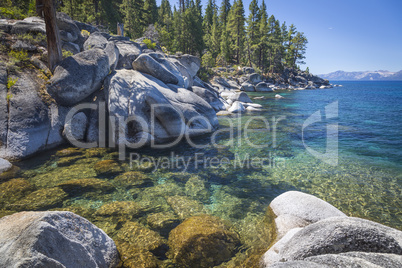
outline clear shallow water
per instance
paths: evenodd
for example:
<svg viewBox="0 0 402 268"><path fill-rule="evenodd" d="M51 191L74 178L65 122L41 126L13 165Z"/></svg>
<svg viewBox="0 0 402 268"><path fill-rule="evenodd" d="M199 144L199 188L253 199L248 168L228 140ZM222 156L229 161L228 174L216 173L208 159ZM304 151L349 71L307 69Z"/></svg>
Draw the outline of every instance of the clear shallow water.
<svg viewBox="0 0 402 268"><path fill-rule="evenodd" d="M254 101L264 106L263 112L220 118L221 132L216 135L217 147L210 144L211 134L194 140L198 144L207 145L202 149L197 149L184 142L169 150L146 150L136 151L144 162L161 160L155 164L138 166L136 161L131 168L129 161L117 162L117 153L112 150L97 149L47 153L18 164L21 168L18 181L14 181L16 192L7 196L1 193L0 206L2 215L29 209L33 210L60 209L70 210L87 218L104 230L119 244L127 242L122 235L126 231L125 222L139 222L144 228L138 232L147 233L149 229L157 232L162 239L167 239L170 230L185 218L201 213L212 214L232 223L240 236L242 245L236 257L221 267L237 267L260 255L272 241L267 227L266 209L272 199L287 190L298 190L313 194L329 202L349 215L370 219L402 230L402 119L402 82L341 82L343 87L322 90L284 91L264 94L267 99ZM324 154L327 140L326 129L327 124L338 124L338 164L333 167L310 154L303 144L302 137L307 147ZM322 120L306 127L302 136L302 127L306 120L318 110L324 115L325 106L337 101L338 117L326 119L323 115ZM125 246L126 255L137 255L137 247L151 250L148 241L128 241L137 245L128 250ZM160 215L169 218L172 224L157 228L151 219ZM174 267L164 254L152 252L165 267ZM105 209L107 204L119 204L124 207L132 206L129 213L119 212L118 205ZM179 164L181 159L190 160L187 168ZM278 100L273 97L278 93L286 98ZM232 125L233 135L224 129ZM133 203L112 203L116 201L129 201ZM102 163L108 172L102 172ZM98 179L94 181L83 180L86 178ZM255 93L249 95L253 97L262 95ZM98 162L112 159L112 162ZM162 243L156 239L153 243Z"/></svg>

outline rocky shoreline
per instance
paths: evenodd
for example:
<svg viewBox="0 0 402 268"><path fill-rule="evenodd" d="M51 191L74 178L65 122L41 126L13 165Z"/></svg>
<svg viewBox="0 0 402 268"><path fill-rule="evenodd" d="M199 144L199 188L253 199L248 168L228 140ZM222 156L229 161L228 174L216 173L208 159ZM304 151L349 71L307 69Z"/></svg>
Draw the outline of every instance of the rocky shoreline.
<svg viewBox="0 0 402 268"><path fill-rule="evenodd" d="M260 111L263 107L253 102L245 92L272 92L284 90L324 89L333 87L327 81L299 70L287 69L279 76L260 75L251 67L238 68L222 67L214 70L214 75L208 83L196 76L201 66L199 58L189 55L165 55L159 47L150 50L142 39L134 41L100 32L94 27L74 21L64 14L57 14L64 49L74 55L62 60L52 75L46 66L46 42L30 38L45 34L45 23L39 18L28 18L22 21L0 20L2 49L0 60L10 63L0 65L0 180L3 186L18 174L18 168L9 162L34 156L38 153L66 144L69 136L82 144L101 145L103 132L100 126L102 115L101 107L105 108L104 118L119 118L110 132L116 137L111 147L138 143L144 146L152 142L162 144L184 134L192 136L205 134L218 128L218 115ZM231 224L216 217L205 215L205 211L199 207L199 216L182 209L182 204L191 199L167 197L167 202L183 222L174 220L162 213L157 213L147 219L155 229L168 224L172 230L167 241L154 231L130 221L119 226L121 243L117 245L106 233L85 219L73 213L64 211L22 212L0 218L0 256L0 266L5 266L53 265L57 267L116 267L123 258L130 259L134 268L136 257L144 263L156 263L153 253L167 256L181 267L213 267L231 259L241 242L238 234ZM287 192L272 200L267 213L267 219L274 219L269 236L277 238L261 259L261 267L337 267L341 266L382 267L400 267L402 263L402 232L367 220L349 217L326 202L310 195L299 192ZM83 181L70 181L59 184L49 192L38 190L35 195L24 197L30 185L22 185L21 198L53 199L57 202L78 189L96 189L107 192L115 186L94 178ZM125 213L140 214L141 210L132 202L112 202L96 210L96 217L118 216ZM112 160L103 160L94 167L96 174L110 174L121 167ZM138 236L146 240L145 249L126 250L128 241L138 242ZM145 126L155 123L153 132L142 124L124 125L131 116L140 117ZM70 115L73 106L84 104L89 106ZM63 165L75 161L74 150L69 150L70 158ZM160 105L153 115L150 111L153 105ZM119 256L119 252L131 252L132 256ZM148 184L147 178L143 178L135 183ZM13 52L24 52L17 59ZM203 183L189 180L189 184ZM36 210L32 204L27 210ZM25 183L16 179L12 183ZM90 34L83 35L83 29ZM123 176L120 180L130 180ZM194 201L193 207L200 205Z"/></svg>

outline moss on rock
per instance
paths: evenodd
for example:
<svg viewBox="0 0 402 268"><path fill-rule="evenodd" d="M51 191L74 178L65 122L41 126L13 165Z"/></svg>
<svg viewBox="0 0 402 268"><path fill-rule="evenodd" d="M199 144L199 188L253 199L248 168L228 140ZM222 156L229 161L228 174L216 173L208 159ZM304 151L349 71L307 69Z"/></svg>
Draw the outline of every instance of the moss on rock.
<svg viewBox="0 0 402 268"><path fill-rule="evenodd" d="M60 167L68 166L74 163L78 160L81 159L81 156L76 155L74 156L64 157L60 158L57 162L57 166Z"/></svg>
<svg viewBox="0 0 402 268"><path fill-rule="evenodd" d="M81 149L72 147L73 148L68 148L57 151L56 154L57 157L61 157L74 156L79 155L83 152L82 151Z"/></svg>
<svg viewBox="0 0 402 268"><path fill-rule="evenodd" d="M20 199L34 190L34 187L26 180L20 178L18 179L13 179L4 183L0 184L0 205L3 205L7 203L13 203Z"/></svg>
<svg viewBox="0 0 402 268"><path fill-rule="evenodd" d="M22 199L16 203L10 204L6 206L7 209L19 211L38 210L45 210L61 206L64 199L68 196L66 192L60 188L56 187L54 188L46 188L35 191L26 196Z"/></svg>
<svg viewBox="0 0 402 268"><path fill-rule="evenodd" d="M127 172L122 174L118 176L113 180L116 186L124 188L141 187L151 186L153 185L152 181L148 176L141 172L135 171L130 171L132 172Z"/></svg>
<svg viewBox="0 0 402 268"><path fill-rule="evenodd" d="M138 247L133 247L130 243L126 242L117 243L117 248L119 252L121 261L122 263L122 267L129 268L156 268L160 267L158 264L158 259L150 252L144 249L136 248Z"/></svg>
<svg viewBox="0 0 402 268"><path fill-rule="evenodd" d="M95 213L96 216L110 217L111 216L123 216L131 218L139 215L143 212L143 208L138 204L136 202L130 201L116 201L109 203L105 204L98 209Z"/></svg>
<svg viewBox="0 0 402 268"><path fill-rule="evenodd" d="M158 256L163 256L167 250L167 241L160 236L157 232L151 230L140 224L136 222L128 222L123 225L123 227L117 232L116 236L118 240L129 243L129 247L136 248L147 250Z"/></svg>
<svg viewBox="0 0 402 268"><path fill-rule="evenodd" d="M161 213L156 213L148 215L147 220L148 225L152 228L152 229L157 230L163 235L168 234L168 232L177 226L180 222L180 221L174 213L170 212L159 212Z"/></svg>
<svg viewBox="0 0 402 268"><path fill-rule="evenodd" d="M187 219L172 231L169 236L168 244L170 248L168 254L179 267L213 267L231 259L236 252L236 248L241 243L238 234L226 223L216 217L208 215L199 215Z"/></svg>
<svg viewBox="0 0 402 268"><path fill-rule="evenodd" d="M98 162L94 165L94 169L97 175L100 176L110 176L115 175L122 172L123 170L119 163L113 160L103 160Z"/></svg>

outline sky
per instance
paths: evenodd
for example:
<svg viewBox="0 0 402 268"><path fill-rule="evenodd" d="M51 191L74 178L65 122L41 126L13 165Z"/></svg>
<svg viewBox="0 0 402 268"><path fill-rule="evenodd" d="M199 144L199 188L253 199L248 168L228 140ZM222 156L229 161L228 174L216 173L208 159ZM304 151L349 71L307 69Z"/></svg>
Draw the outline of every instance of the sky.
<svg viewBox="0 0 402 268"><path fill-rule="evenodd" d="M301 65L302 70L308 67L311 73L318 74L324 74L339 70L348 71L369 71L382 70L397 71L402 70L402 0L265 0L269 16L273 14L281 23L285 21L288 26L293 23L299 32L304 32L308 40L306 55L306 65ZM251 0L243 0L246 14L248 16L248 8ZM204 11L208 0L201 0ZM170 0L171 4L178 5L178 0ZM216 0L218 7L222 0ZM262 0L258 0L260 5ZM156 1L160 4L160 0Z"/></svg>

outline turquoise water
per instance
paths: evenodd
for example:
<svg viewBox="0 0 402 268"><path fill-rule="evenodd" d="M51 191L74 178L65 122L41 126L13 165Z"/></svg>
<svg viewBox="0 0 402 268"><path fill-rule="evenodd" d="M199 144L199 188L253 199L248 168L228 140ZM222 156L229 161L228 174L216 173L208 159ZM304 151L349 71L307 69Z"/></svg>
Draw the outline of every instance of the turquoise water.
<svg viewBox="0 0 402 268"><path fill-rule="evenodd" d="M212 214L232 223L242 240L242 248L233 260L222 267L236 267L251 255L260 253L271 243L269 235L263 235L266 228L266 209L272 199L286 191L297 190L313 194L329 202L349 215L370 219L402 230L402 101L402 82L338 82L344 86L328 89L293 91L281 91L273 93L249 93L251 98L264 95L266 99L254 101L265 108L262 112L220 117L220 132L193 139L193 143L205 146L198 149L184 141L173 148L161 150L147 149L132 151L146 164L138 167L138 161L117 161L117 152L110 150L80 150L67 153L49 152L17 164L21 169L18 184L22 190L11 196L0 195L3 215L26 209L24 195L30 194L31 204L48 196L46 191L51 190L54 201L47 204L29 205L31 210L59 209L70 210L87 218L103 229L119 244L122 222L129 221L138 222L167 239L169 232L174 226L156 230L147 218L157 213L167 213L178 222L198 213ZM117 201L133 201L141 212L133 216L121 215L115 212L99 212L101 207ZM305 146L320 156L326 152L327 141L338 137L337 160L328 163L310 153ZM305 127L302 135L303 125L309 117L319 111L321 117L315 117L315 122ZM107 168L108 172L99 171L99 162L103 160L113 160ZM171 261L164 256L157 255L167 268ZM95 178L90 187L81 180L86 178ZM337 127L338 131L327 134L328 125ZM273 97L278 93L286 98L280 100ZM324 111L329 104L333 109ZM154 164L146 165L149 161L155 161ZM126 173L135 170L136 174Z"/></svg>

